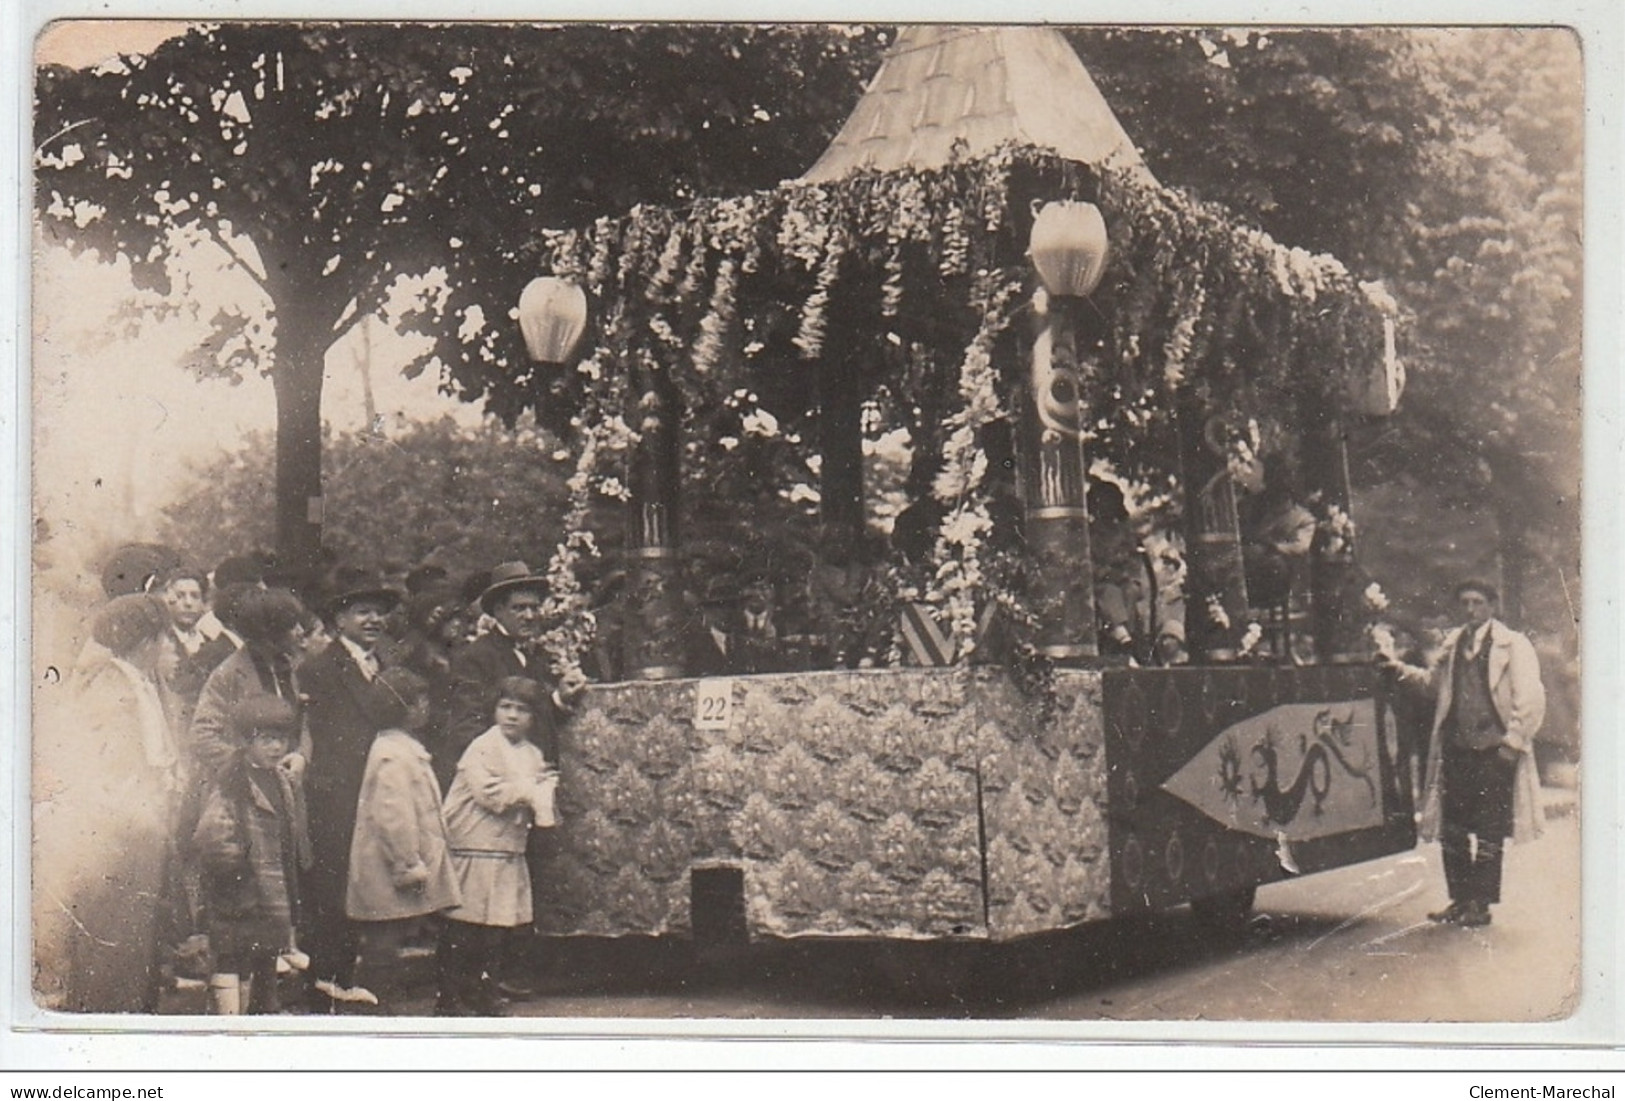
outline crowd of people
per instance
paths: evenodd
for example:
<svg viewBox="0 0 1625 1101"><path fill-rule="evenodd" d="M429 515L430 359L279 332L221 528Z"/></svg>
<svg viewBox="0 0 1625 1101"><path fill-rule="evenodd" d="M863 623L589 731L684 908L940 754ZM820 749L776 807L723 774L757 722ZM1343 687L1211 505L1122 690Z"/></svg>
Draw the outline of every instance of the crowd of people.
<svg viewBox="0 0 1625 1101"><path fill-rule="evenodd" d="M522 562L508 562L458 585L437 565L414 570L397 586L359 569L335 568L318 587L286 588L254 558L230 558L207 573L160 549L136 547L103 576L109 599L92 614L90 640L66 683L66 704L37 726L35 780L35 986L45 1006L81 1012L156 1012L175 983L206 982L212 1013L389 1012L403 999L402 948L414 945L436 957L437 1014L492 1016L529 991L515 965L531 932L539 847L532 832L554 825L558 724L585 685L580 675L553 676L536 648L547 585Z"/></svg>
<svg viewBox="0 0 1625 1101"><path fill-rule="evenodd" d="M205 983L214 1012L386 1012L400 997L398 960L405 946L436 954L439 1013L492 1015L527 988L516 967L532 922L533 884L545 878L545 846L531 835L553 824L559 726L587 682L583 673L556 678L540 649L548 582L519 560L462 578L431 562L388 578L341 565L314 584L290 584L267 555L230 557L207 571L160 545L132 544L114 555L101 579L108 598L91 616L91 639L63 687L67 705L36 727L36 984L46 1004L82 1012L155 1012L175 981ZM893 627L864 618L878 574L864 549L833 540L818 549L801 599L783 607L771 581L716 574L697 585L674 645L682 672L696 677L866 664L890 645ZM1152 586L1132 580L1140 551L1131 547L1102 579L1102 638L1128 652L1141 645ZM597 593L600 634L583 662L594 680L622 679L614 574Z"/></svg>
<svg viewBox="0 0 1625 1101"><path fill-rule="evenodd" d="M583 672L555 675L540 647L549 584L520 560L463 579L429 563L391 579L343 566L296 592L255 557L232 557L206 572L164 548L136 544L115 557L102 579L108 598L91 616L91 638L63 685L66 704L35 723L34 873L35 987L45 1006L83 1012L155 1012L175 981L205 982L214 1013L387 1012L401 1003L403 948L435 955L438 1014L491 1016L530 992L520 968L547 859L538 833L555 824L559 729L588 682ZM1467 627L1391 639L1379 659L1393 676L1403 755L1414 758L1417 802L1434 806L1445 777L1442 830L1452 902L1438 920L1482 925L1499 894L1500 845L1520 815L1544 698L1529 642L1493 619L1494 589L1472 582L1460 590ZM821 634L783 627L773 584L708 577L682 626L677 658L687 676L723 676L859 663L876 648L860 610L876 577L861 553L832 546L818 556L806 588ZM1151 665L1185 661L1172 621L1158 615L1157 564L1118 496L1092 493L1099 553L1095 587L1102 653ZM597 598L603 629L585 663L595 679L621 680L612 575Z"/></svg>

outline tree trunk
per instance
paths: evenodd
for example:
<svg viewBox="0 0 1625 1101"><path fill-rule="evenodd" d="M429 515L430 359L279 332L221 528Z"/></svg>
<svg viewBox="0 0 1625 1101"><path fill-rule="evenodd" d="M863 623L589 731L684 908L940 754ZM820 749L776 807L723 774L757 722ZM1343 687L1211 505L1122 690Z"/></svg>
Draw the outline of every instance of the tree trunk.
<svg viewBox="0 0 1625 1101"><path fill-rule="evenodd" d="M325 342L303 335L311 331L326 335L327 326L303 328L296 323L278 325L277 364L272 377L277 405L276 461L276 551L279 569L296 589L306 593L319 579L322 537L322 442L321 401Z"/></svg>

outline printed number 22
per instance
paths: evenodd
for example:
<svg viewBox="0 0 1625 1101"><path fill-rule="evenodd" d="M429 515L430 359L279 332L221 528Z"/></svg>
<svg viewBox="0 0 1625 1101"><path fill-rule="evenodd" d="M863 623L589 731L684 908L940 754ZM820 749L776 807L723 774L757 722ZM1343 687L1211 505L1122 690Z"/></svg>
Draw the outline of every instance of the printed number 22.
<svg viewBox="0 0 1625 1101"><path fill-rule="evenodd" d="M731 679L707 679L699 682L696 693L694 723L696 729L709 730L725 730L731 726L731 703L733 692L733 683Z"/></svg>

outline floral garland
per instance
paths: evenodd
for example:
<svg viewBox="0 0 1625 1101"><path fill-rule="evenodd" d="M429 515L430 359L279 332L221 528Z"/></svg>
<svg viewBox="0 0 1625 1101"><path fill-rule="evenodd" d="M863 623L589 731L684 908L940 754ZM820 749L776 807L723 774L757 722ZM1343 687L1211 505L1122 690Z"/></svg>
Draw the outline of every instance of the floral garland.
<svg viewBox="0 0 1625 1101"><path fill-rule="evenodd" d="M581 581L583 564L600 556L600 550L588 523L596 495L625 498L624 465L639 437L616 410L623 407L626 374L603 369L622 319L618 311L604 325L609 338L576 368L586 379L606 384L588 392L597 395L576 417L577 441L574 470L567 483L568 505L561 525L566 537L555 546L547 567L548 594L541 611L548 626L539 642L552 673L558 678L581 673L581 657L595 640L597 623ZM621 461L611 468L611 458Z"/></svg>
<svg viewBox="0 0 1625 1101"><path fill-rule="evenodd" d="M858 174L829 185L790 184L750 195L700 200L683 211L644 205L579 230L543 233L533 248L542 269L580 280L608 319L581 369L576 468L566 537L550 566L558 616L585 625L559 627L556 661L572 661L592 634L585 596L564 576L597 554L582 521L594 495L612 490L602 468L634 444L638 433L618 423L628 365L667 371L683 397L686 415L723 406L763 363L819 359L825 347L838 285L873 296L873 317L934 343L933 362L957 364L960 408L949 418L933 495L945 508L920 596L944 609L962 658L976 649L976 595L997 600L985 540L991 526L978 433L1008 413L1001 407L993 348L1027 275L1022 216L1027 195L1094 201L1101 207L1112 236L1113 262L1092 303L1106 322L1086 400L1093 414L1091 449L1126 475L1158 479L1167 465L1155 442L1176 392L1193 391L1269 438L1309 385L1321 395L1345 394L1348 375L1382 359L1385 301L1331 258L1282 247L1259 231L1234 224L1227 212L1123 173L1097 171L1042 150L1014 145L932 170ZM697 464L726 461L727 448L702 456L691 439L685 451ZM707 478L703 465L689 465L684 477ZM551 401L552 392L536 389L528 401Z"/></svg>
<svg viewBox="0 0 1625 1101"><path fill-rule="evenodd" d="M978 272L978 299L983 303L981 324L961 359L958 390L962 406L948 418L949 435L943 447L942 464L932 486L933 497L946 507L934 541L932 583L924 594L925 602L944 607L957 657L964 661L977 649L977 595L982 592L985 578L983 559L985 537L993 526L983 485L988 459L979 442L983 427L1006 416L999 399L992 356L993 344L1012 319L1010 306L1024 286L1022 277L1006 275L1001 285L992 273Z"/></svg>

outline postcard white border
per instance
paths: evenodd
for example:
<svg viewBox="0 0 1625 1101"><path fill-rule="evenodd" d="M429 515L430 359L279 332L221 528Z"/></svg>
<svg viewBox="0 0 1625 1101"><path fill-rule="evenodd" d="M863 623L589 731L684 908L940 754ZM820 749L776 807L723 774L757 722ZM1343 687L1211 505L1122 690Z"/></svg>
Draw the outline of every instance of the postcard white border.
<svg viewBox="0 0 1625 1101"><path fill-rule="evenodd" d="M1000 1067L1181 1068L1366 1066L1396 1068L1574 1065L1575 1058L1617 1061L1622 1040L1618 821L1620 800L1620 570L1621 414L1621 110L1625 105L1625 12L1608 0L1547 3L1470 0L1377 0L1363 3L1297 2L1064 3L1025 0L1013 9L946 0L931 4L890 2L646 3L380 0L313 5L266 0L197 2L21 0L19 17L0 22L0 55L6 62L4 179L13 198L0 215L5 240L27 242L32 38L47 22L61 18L494 20L583 19L743 19L753 21L985 21L991 14L1010 21L1253 24L1531 24L1572 26L1582 35L1586 69L1586 470L1584 662L1584 992L1579 1013L1562 1023L1496 1025L1225 1023L870 1022L573 1020L484 1023L465 1032L433 1023L381 1037L378 1022L289 1019L287 1034L221 1037L222 1024L102 1018L73 1031L35 1031L25 956L28 781L23 735L28 707L29 508L29 256L24 245L0 271L0 346L14 370L0 373L0 428L15 460L0 478L13 512L0 532L4 578L13 597L0 611L15 642L13 677L0 680L0 713L11 717L11 752L0 755L0 790L12 843L4 858L14 942L0 957L0 1062L16 1067L511 1067Z"/></svg>

